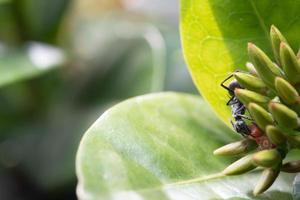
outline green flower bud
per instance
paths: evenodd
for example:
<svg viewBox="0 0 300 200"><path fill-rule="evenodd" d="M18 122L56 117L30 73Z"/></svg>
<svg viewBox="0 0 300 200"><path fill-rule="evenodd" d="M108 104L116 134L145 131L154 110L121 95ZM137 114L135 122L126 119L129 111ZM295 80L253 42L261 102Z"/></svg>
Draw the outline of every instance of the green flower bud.
<svg viewBox="0 0 300 200"><path fill-rule="evenodd" d="M273 62L274 65L272 66L271 67L272 72L277 75L281 77L282 76L284 76L284 72L282 70L277 64Z"/></svg>
<svg viewBox="0 0 300 200"><path fill-rule="evenodd" d="M286 163L282 165L281 170L281 171L289 173L299 173L300 171L300 160L296 160L298 161L291 161Z"/></svg>
<svg viewBox="0 0 300 200"><path fill-rule="evenodd" d="M222 173L225 175L237 175L245 173L257 167L252 163L252 154L250 154L236 161L230 165L225 169L224 169Z"/></svg>
<svg viewBox="0 0 300 200"><path fill-rule="evenodd" d="M236 124L236 128L240 128L239 125L247 125L251 133L249 137L245 137L243 140L226 145L214 151L214 155L237 155L247 153L248 155L238 160L223 170L223 175L238 175L249 171L257 167L262 167L264 170L259 181L252 194L257 195L263 192L269 188L278 176L280 171L292 173L300 172L300 160L288 162L282 165L282 161L293 147L300 149L300 116L300 77L300 50L295 54L284 37L276 27L272 26L270 30L270 39L276 63L271 60L263 51L252 43L248 43L248 52L250 60L246 65L249 72L234 72L233 76L241 87L234 90L234 95L241 103L247 107L245 118L249 120L244 123L237 118L235 120L242 123ZM238 108L243 105L237 104L236 107L232 107L232 112L239 112Z"/></svg>
<svg viewBox="0 0 300 200"><path fill-rule="evenodd" d="M258 76L258 74L254 66L251 62L247 62L246 64L246 68L247 68L250 74L256 77Z"/></svg>
<svg viewBox="0 0 300 200"><path fill-rule="evenodd" d="M275 82L275 88L278 94L278 95L286 104L290 105L298 103L299 105L300 101L300 98L298 93L294 87L287 81L280 77L276 77Z"/></svg>
<svg viewBox="0 0 300 200"><path fill-rule="evenodd" d="M268 189L274 182L278 176L280 171L278 166L276 169L270 168L264 170L257 184L256 184L255 188L253 192L254 196L255 196L262 193Z"/></svg>
<svg viewBox="0 0 300 200"><path fill-rule="evenodd" d="M241 89L235 89L235 94L240 101L245 105L248 106L249 103L255 103L265 108L267 108L267 104L270 100L269 98L258 93L250 91L251 90Z"/></svg>
<svg viewBox="0 0 300 200"><path fill-rule="evenodd" d="M270 102L269 105L269 110L272 114L272 115L279 125L280 126L290 129L295 129L299 127L299 122L298 118L297 113L286 106L282 104L273 102Z"/></svg>
<svg viewBox="0 0 300 200"><path fill-rule="evenodd" d="M263 81L259 78L250 74L242 72L235 72L234 75L235 78L239 83L242 87L256 92L263 93L267 90L266 86Z"/></svg>
<svg viewBox="0 0 300 200"><path fill-rule="evenodd" d="M262 107L254 103L250 103L248 106L248 109L251 115L261 130L262 129L264 132L267 125L271 125L273 124L273 120L271 115Z"/></svg>
<svg viewBox="0 0 300 200"><path fill-rule="evenodd" d="M270 33L271 43L274 55L277 62L278 63L280 63L280 43L283 42L287 42L285 38L277 28L273 25L272 24L270 31Z"/></svg>
<svg viewBox="0 0 300 200"><path fill-rule="evenodd" d="M263 150L258 152L253 155L252 160L255 165L263 167L270 167L277 166L277 164L281 162L282 159L280 154L276 149L273 149L269 150Z"/></svg>
<svg viewBox="0 0 300 200"><path fill-rule="evenodd" d="M253 64L260 78L264 81L267 86L273 89L274 89L274 81L276 76L281 76L281 74L274 74L274 71L276 72L276 70L272 70L275 67L274 64L266 54L260 49L253 44L252 43L248 43L248 52L250 60Z"/></svg>
<svg viewBox="0 0 300 200"><path fill-rule="evenodd" d="M213 155L231 156L238 155L244 153L246 153L252 150L257 146L255 142L251 140L247 139L246 139L239 141L228 144L217 149L213 152L215 154Z"/></svg>
<svg viewBox="0 0 300 200"><path fill-rule="evenodd" d="M296 84L300 82L300 66L298 62L297 58L293 51L289 46L289 45L283 42L282 42L280 46L280 58L282 66L282 67L287 77L291 84Z"/></svg>
<svg viewBox="0 0 300 200"><path fill-rule="evenodd" d="M278 146L282 145L286 143L286 137L284 135L279 129L272 125L268 125L266 128L266 133L272 144L274 144Z"/></svg>

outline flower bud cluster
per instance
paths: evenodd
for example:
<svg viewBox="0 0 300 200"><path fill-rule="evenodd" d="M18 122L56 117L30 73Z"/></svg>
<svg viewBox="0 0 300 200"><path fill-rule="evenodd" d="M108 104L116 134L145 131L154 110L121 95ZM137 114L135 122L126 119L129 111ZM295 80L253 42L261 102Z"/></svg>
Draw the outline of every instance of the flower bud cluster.
<svg viewBox="0 0 300 200"><path fill-rule="evenodd" d="M244 156L223 170L223 175L236 175L245 173L259 167L263 169L262 175L254 189L253 194L257 195L267 190L274 182L281 171L292 173L300 172L300 161L292 161L284 163L284 159L291 149L296 148L300 148L300 81L300 60L289 45L286 39L275 26L272 26L270 32L271 43L276 62L273 62L262 50L252 43L248 43L248 53L250 62L246 64L249 71L245 72L237 71L232 74L241 87L234 90L234 94L237 98L247 109L247 117L251 119L248 123L251 133L242 140L228 144L214 151L214 155L222 155L231 156L242 155Z"/></svg>

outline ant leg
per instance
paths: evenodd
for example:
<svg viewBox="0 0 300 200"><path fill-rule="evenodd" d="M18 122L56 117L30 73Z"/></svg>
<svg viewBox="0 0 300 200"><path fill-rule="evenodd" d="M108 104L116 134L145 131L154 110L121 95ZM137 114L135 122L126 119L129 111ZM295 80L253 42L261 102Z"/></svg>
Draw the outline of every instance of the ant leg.
<svg viewBox="0 0 300 200"><path fill-rule="evenodd" d="M239 113L241 110L245 109L245 105L241 104L243 105L238 109L237 108L236 113ZM238 101L237 102L238 104Z"/></svg>
<svg viewBox="0 0 300 200"><path fill-rule="evenodd" d="M231 97L227 103L226 102L227 107L229 104L230 106L233 105L240 103L241 102L237 99L233 99L237 96L231 96ZM245 106L241 107L236 111L240 111L240 110L245 108L243 107Z"/></svg>
<svg viewBox="0 0 300 200"><path fill-rule="evenodd" d="M237 103L232 103L232 102L234 98L234 96L232 96L228 101L226 104L227 106L232 105Z"/></svg>
<svg viewBox="0 0 300 200"><path fill-rule="evenodd" d="M235 115L244 119L251 120L249 121L254 121L252 117L249 117L243 114L237 114ZM241 106L237 111L236 109L236 113L238 113L243 109L245 109L245 105Z"/></svg>
<svg viewBox="0 0 300 200"><path fill-rule="evenodd" d="M224 83L228 80L233 77L235 72L239 72L239 70L236 70L224 80L222 81L220 85L222 86L220 87L222 87L228 91L231 92L233 92L231 89L224 85Z"/></svg>
<svg viewBox="0 0 300 200"><path fill-rule="evenodd" d="M231 74L231 75L226 78L226 79L222 81L220 85L222 86L220 87L222 87L228 91L233 92L231 89L224 85L224 83L228 80L233 77L233 74Z"/></svg>
<svg viewBox="0 0 300 200"><path fill-rule="evenodd" d="M230 120L230 122L233 128L235 129L235 128L234 124L232 120Z"/></svg>
<svg viewBox="0 0 300 200"><path fill-rule="evenodd" d="M236 116L238 116L244 119L246 119L250 121L254 121L252 118L245 115L236 114Z"/></svg>

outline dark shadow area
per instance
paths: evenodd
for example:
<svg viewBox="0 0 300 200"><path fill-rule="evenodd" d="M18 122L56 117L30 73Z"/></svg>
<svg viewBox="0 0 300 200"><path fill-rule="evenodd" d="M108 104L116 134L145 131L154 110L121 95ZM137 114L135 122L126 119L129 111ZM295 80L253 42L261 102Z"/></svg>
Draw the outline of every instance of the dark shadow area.
<svg viewBox="0 0 300 200"><path fill-rule="evenodd" d="M75 191L76 181L74 180L68 184L67 184L62 187L54 189L50 191L45 190L38 185L31 181L26 175L20 168L11 168L9 169L1 170L0 181L0 189L1 199L13 200L22 199L34 199L55 200L76 199Z"/></svg>
<svg viewBox="0 0 300 200"><path fill-rule="evenodd" d="M278 27L287 38L289 42L295 51L299 49L299 41L300 23L299 16L300 2L291 0L284 1L278 0L268 1L270 0L236 0L230 1L214 0L210 0L210 6L213 12L215 19L222 34L225 43L230 52L233 59L235 68L243 69L248 58L247 53L247 43L250 42L254 43L268 54L273 60L273 56L272 54L268 36L270 27L273 24Z"/></svg>

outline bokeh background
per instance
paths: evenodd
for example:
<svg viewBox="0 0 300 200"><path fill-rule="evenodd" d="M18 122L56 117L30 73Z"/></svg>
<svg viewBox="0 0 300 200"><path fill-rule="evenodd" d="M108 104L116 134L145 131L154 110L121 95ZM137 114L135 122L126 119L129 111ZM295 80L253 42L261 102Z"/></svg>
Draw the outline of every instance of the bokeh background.
<svg viewBox="0 0 300 200"><path fill-rule="evenodd" d="M193 85L184 63L180 45L178 26L178 0L172 0L0 0L0 199L76 199L75 155L81 137L91 124L109 107L125 99L135 96L153 92L166 91L177 91L191 93L197 93Z"/></svg>

